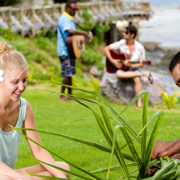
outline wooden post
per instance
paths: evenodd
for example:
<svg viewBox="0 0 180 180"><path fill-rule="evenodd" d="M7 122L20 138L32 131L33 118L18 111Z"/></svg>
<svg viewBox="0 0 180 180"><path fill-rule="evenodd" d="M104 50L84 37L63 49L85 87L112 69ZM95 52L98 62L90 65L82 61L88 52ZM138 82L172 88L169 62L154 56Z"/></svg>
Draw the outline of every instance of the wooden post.
<svg viewBox="0 0 180 180"><path fill-rule="evenodd" d="M117 37L117 31L116 24L114 23L111 24L110 38L110 43L112 43L118 40Z"/></svg>
<svg viewBox="0 0 180 180"><path fill-rule="evenodd" d="M101 3L102 2L98 1L98 8L97 6L98 10L98 11L100 15L101 18L102 14L101 7ZM101 25L103 23L101 19L100 22Z"/></svg>
<svg viewBox="0 0 180 180"><path fill-rule="evenodd" d="M32 30L32 36L34 37L36 33L35 32L35 20L34 15L35 17L35 11L33 5L31 8L32 16L32 17L31 21L33 25Z"/></svg>
<svg viewBox="0 0 180 180"><path fill-rule="evenodd" d="M61 15L65 10L65 5L64 2L61 6Z"/></svg>
<svg viewBox="0 0 180 180"><path fill-rule="evenodd" d="M138 33L137 34L136 39L139 40L139 28L140 28L139 24L139 20L137 19L133 21L133 25L134 23L137 29L138 29Z"/></svg>
<svg viewBox="0 0 180 180"><path fill-rule="evenodd" d="M43 23L46 24L45 19L45 9L43 4L42 7L41 18ZM43 28L45 32L46 30L45 25Z"/></svg>
<svg viewBox="0 0 180 180"><path fill-rule="evenodd" d="M24 36L24 22L23 18L24 12L23 7L21 7L20 12L20 22L22 27L21 31L21 35Z"/></svg>
<svg viewBox="0 0 180 180"><path fill-rule="evenodd" d="M120 0L119 5L121 10L123 11L124 9L122 0L121 2Z"/></svg>
<svg viewBox="0 0 180 180"><path fill-rule="evenodd" d="M12 23L11 18L12 14L11 7L9 7L8 12L8 25L11 30L11 28Z"/></svg>

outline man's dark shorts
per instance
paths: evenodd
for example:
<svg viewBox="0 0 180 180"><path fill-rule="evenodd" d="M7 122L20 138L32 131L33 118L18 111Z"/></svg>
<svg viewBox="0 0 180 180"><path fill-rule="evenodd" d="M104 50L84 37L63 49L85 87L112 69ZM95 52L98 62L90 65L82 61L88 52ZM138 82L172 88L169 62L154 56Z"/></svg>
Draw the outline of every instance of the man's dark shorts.
<svg viewBox="0 0 180 180"><path fill-rule="evenodd" d="M59 57L59 59L61 63L61 73L62 77L70 77L74 75L75 73L75 59L70 59L69 56L63 56Z"/></svg>

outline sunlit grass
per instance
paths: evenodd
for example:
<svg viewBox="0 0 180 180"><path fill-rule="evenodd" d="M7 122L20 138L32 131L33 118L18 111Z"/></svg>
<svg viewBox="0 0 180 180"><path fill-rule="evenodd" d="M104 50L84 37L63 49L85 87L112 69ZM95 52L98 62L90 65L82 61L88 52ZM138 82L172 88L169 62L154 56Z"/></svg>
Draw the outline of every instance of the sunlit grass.
<svg viewBox="0 0 180 180"><path fill-rule="evenodd" d="M107 145L107 144L99 129L95 120L91 112L82 106L75 102L67 103L62 102L58 100L59 92L59 87L52 87L45 86L37 88L33 87L29 88L25 93L24 96L32 105L34 111L36 124L37 124L37 129L42 130L54 132L64 134L96 142L102 144ZM106 167L108 167L108 163L110 154L101 152L90 147L54 136L48 135L40 134L43 144L49 148L54 152L58 153L66 159L89 171L91 171ZM165 140L174 140L178 138L177 132L180 128L178 120L180 114L177 110L169 111L171 110L165 112L165 116L161 125L158 135L158 139ZM122 116L133 128L137 133L141 128L141 110L135 108L135 106L131 106ZM30 151L27 145L23 139L21 143L20 153L17 164L16 168L33 165L33 164L37 163L32 156ZM112 107L118 112L119 112L125 107L118 104L114 104L109 102ZM112 172L114 178L122 176L122 172L118 170ZM149 119L157 110L157 109L149 108L148 113ZM114 158L111 165L118 165L117 160ZM45 91L39 89L46 89L52 91ZM75 94L79 95L79 92L74 91ZM123 140L122 145L125 144ZM102 177L106 177L103 174ZM169 132L167 135L167 131Z"/></svg>

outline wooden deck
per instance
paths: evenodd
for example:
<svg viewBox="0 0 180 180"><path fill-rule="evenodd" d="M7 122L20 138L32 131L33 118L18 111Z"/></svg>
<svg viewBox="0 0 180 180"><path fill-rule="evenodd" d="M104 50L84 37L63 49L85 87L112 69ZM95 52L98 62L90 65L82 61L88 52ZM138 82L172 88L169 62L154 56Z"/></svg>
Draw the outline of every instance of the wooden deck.
<svg viewBox="0 0 180 180"><path fill-rule="evenodd" d="M35 36L39 30L43 29L46 31L52 30L55 31L57 27L57 23L59 16L63 13L65 8L65 4L55 4L50 6L32 7L25 7L27 8L19 7L0 7L0 28L6 28L4 29L10 28L13 32L17 33L21 33L22 36L31 35ZM107 23L111 17L115 21L128 19L126 20L132 20L135 18L139 20L144 19L149 19L151 11L150 8L150 4L149 0L116 0L114 1L98 1L94 3L92 2L80 3L81 7L85 5L89 7L89 11L93 16L97 23ZM80 16L76 15L75 19L77 23L81 21Z"/></svg>

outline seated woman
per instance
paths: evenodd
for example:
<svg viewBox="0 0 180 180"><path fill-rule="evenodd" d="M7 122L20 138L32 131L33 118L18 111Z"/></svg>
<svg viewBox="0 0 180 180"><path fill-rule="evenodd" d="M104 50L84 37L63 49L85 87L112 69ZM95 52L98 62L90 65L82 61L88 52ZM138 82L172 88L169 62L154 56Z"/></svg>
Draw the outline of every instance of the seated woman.
<svg viewBox="0 0 180 180"><path fill-rule="evenodd" d="M25 99L21 97L22 93L25 91L27 84L27 73L28 69L26 60L22 54L14 50L5 42L0 42L0 97L1 95L0 102L0 179L7 180L42 180L46 178L37 177L25 174L26 173L30 173L62 178L67 179L69 175L66 173L57 169L42 163L38 165L17 170L13 169L16 163L18 152L19 147L20 135L17 131L12 129L12 127L21 128L30 128L34 129L36 128L34 120L33 113L31 106ZM43 161L49 164L55 165L67 170L69 170L69 166L63 162L55 162L54 160L48 152L28 139L28 143L34 156L38 160ZM41 144L40 137L36 131L32 131L24 130L23 132L24 134L38 143Z"/></svg>

